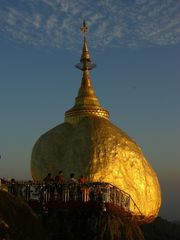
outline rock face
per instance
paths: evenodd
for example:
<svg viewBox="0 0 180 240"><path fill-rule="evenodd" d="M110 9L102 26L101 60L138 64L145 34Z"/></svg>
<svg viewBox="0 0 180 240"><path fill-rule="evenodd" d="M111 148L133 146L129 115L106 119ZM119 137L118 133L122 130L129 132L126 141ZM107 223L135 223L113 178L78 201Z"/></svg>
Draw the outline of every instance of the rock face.
<svg viewBox="0 0 180 240"><path fill-rule="evenodd" d="M121 215L117 212L112 211L102 212L101 208L96 207L93 205L91 206L86 206L86 208L75 207L70 209L57 209L53 211L44 217L44 223L48 236L48 240L56 240L60 239L73 240L123 240L127 239L132 240L143 240L144 238L140 228L132 219Z"/></svg>
<svg viewBox="0 0 180 240"><path fill-rule="evenodd" d="M46 239L43 228L40 222L40 220L30 208L30 207L19 199L8 193L3 191L0 191L0 239L7 240L44 240Z"/></svg>
<svg viewBox="0 0 180 240"><path fill-rule="evenodd" d="M72 171L78 177L82 174L86 176L90 182L108 182L130 194L133 199L139 208L142 214L148 217L157 215L161 202L161 196L159 183L156 174L144 156L138 145L125 133L108 120L98 117L85 117L75 125L68 123L61 124L41 136L34 146L32 154L31 167L32 175L34 180L42 180L47 174L49 172L56 176L58 169L63 170L67 179ZM131 206L131 211L134 211L134 205Z"/></svg>

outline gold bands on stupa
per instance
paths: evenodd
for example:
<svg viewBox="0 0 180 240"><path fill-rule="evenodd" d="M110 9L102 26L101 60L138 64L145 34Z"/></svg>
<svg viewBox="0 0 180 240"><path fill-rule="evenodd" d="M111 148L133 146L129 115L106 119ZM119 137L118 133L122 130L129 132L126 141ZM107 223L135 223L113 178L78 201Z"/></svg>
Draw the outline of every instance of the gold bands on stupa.
<svg viewBox="0 0 180 240"><path fill-rule="evenodd" d="M77 123L83 118L86 116L96 116L104 118L109 119L109 115L108 111L102 108L99 102L97 97L95 96L93 86L92 88L91 81L89 71L97 66L93 63L91 63L91 60L89 52L87 45L86 37L86 33L88 29L87 25L86 24L84 20L82 28L81 29L84 33L84 40L81 58L80 63L76 64L76 67L82 71L83 71L83 75L80 88L78 94L78 95L75 100L75 104L70 110L66 111L65 116L65 122L68 122L73 124Z"/></svg>

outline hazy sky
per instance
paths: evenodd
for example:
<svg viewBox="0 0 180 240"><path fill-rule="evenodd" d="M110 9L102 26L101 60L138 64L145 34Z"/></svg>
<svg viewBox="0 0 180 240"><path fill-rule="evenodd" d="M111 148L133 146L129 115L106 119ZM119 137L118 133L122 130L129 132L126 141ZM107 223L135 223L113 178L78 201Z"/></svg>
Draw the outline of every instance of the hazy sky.
<svg viewBox="0 0 180 240"><path fill-rule="evenodd" d="M145 155L157 173L162 189L162 208L160 212L161 216L170 219L179 219L180 209L179 205L180 199L179 185L180 181L180 145L179 141L180 131L180 110L179 106L180 94L180 0L174 0L123 0L72 0L0 0L0 152L1 156L0 163L0 176L19 179L30 179L30 162L32 147L41 134L60 123L64 121L64 112L73 106L81 80L81 72L74 68L75 64L79 62L82 43L82 35L79 29L83 19L86 19L89 27L88 38L88 44L92 59L97 65L96 69L92 71L91 76L93 86L102 106L109 110L111 117L111 121L128 133L141 147Z"/></svg>

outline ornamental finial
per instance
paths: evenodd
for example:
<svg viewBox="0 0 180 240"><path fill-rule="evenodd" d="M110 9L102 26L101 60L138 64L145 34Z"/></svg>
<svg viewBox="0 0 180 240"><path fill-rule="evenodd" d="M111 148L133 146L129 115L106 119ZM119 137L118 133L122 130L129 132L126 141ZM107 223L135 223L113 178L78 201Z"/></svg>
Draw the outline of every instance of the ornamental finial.
<svg viewBox="0 0 180 240"><path fill-rule="evenodd" d="M84 31L84 35L88 30L88 27L85 21L84 19L82 27L80 28L83 33Z"/></svg>
<svg viewBox="0 0 180 240"><path fill-rule="evenodd" d="M80 28L81 30L84 34L84 41L83 46L82 53L80 61L81 62L75 65L78 69L79 69L83 71L88 70L90 70L96 67L96 64L92 63L91 64L91 60L89 52L87 45L86 36L86 32L88 31L88 27L84 19L82 27Z"/></svg>

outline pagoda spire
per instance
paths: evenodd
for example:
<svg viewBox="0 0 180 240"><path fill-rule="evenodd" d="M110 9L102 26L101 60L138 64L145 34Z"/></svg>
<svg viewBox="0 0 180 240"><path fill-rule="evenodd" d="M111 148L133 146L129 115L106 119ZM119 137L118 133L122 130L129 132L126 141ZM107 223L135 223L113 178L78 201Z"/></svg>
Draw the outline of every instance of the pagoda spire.
<svg viewBox="0 0 180 240"><path fill-rule="evenodd" d="M88 30L88 29L87 25L85 21L83 21L83 24L81 28L80 28L81 30L84 34L84 39L82 51L80 62L81 63L76 64L75 66L82 71L83 71L83 77L81 82L81 86L79 90L78 96L85 95L94 95L94 91L91 85L91 83L89 71L97 66L95 65L97 64L91 63L91 60L89 52L87 45L86 37L86 33ZM87 90L89 90L89 94L88 92Z"/></svg>
<svg viewBox="0 0 180 240"><path fill-rule="evenodd" d="M83 21L83 26L82 24L81 30L84 34L84 38L81 57L80 61L78 64L74 65L83 72L83 74L80 88L79 89L78 94L75 100L75 105L70 110L66 111L65 116L65 122L75 123L79 122L79 120L86 116L93 116L93 115L101 117L108 119L109 118L109 114L106 110L101 107L97 97L95 95L94 90L91 83L90 75L89 71L96 67L96 64L92 63L91 60L89 51L87 46L86 35L88 29L87 25L85 21Z"/></svg>

